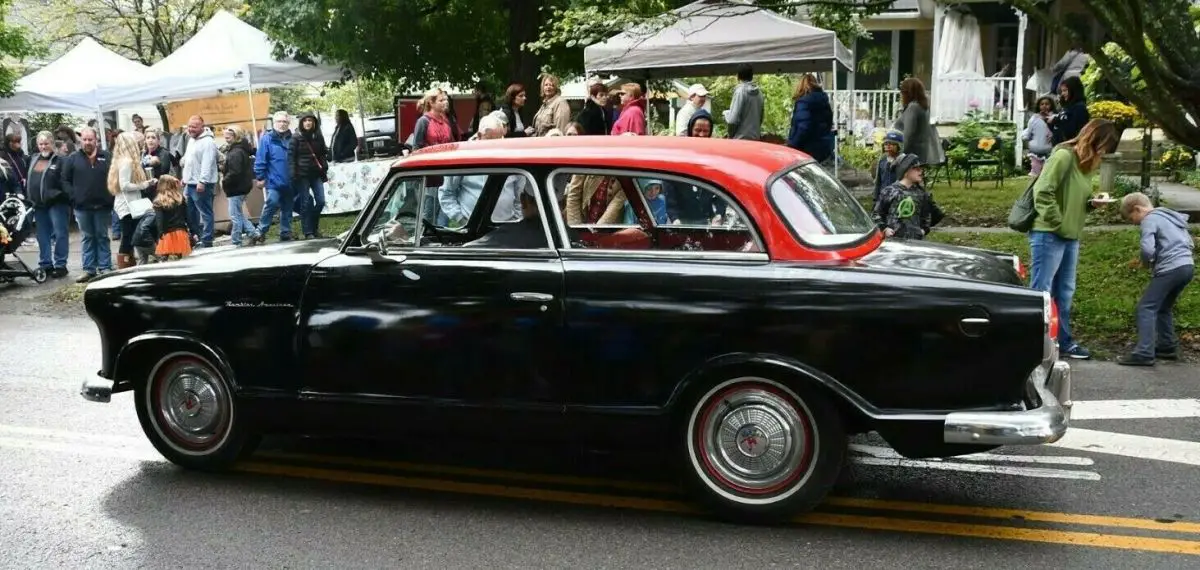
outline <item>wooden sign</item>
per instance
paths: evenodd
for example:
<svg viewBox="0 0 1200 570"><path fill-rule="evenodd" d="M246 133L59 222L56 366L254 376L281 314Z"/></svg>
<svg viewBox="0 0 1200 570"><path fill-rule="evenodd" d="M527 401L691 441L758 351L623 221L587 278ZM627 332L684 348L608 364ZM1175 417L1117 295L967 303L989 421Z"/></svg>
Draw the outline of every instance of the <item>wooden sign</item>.
<svg viewBox="0 0 1200 570"><path fill-rule="evenodd" d="M167 103L166 108L170 125L174 128L185 126L190 116L197 115L203 117L206 125L214 127L235 124L240 124L249 131L252 123L250 98L246 92L214 97ZM264 92L253 94L253 113L260 127L265 121L269 123L270 112L270 95Z"/></svg>

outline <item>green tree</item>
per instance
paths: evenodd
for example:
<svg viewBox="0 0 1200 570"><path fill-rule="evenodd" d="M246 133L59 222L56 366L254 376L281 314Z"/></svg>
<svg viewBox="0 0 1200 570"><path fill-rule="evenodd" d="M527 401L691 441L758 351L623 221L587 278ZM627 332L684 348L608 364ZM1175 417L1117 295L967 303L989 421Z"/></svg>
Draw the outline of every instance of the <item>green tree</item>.
<svg viewBox="0 0 1200 570"><path fill-rule="evenodd" d="M1054 18L1046 5L1036 0L1006 0L1053 33L1083 48L1093 59L1093 65L1098 65L1107 83L1136 107L1150 121L1158 125L1176 142L1195 148L1200 146L1200 127L1188 117L1200 123L1200 30L1193 18L1194 10L1189 0L1142 0L1134 2L1114 2L1107 0L1080 0L1089 18L1099 23L1106 36L1106 40L1083 32L1064 18ZM1109 41L1120 50L1104 48ZM1130 73L1134 66L1139 73Z"/></svg>
<svg viewBox="0 0 1200 570"><path fill-rule="evenodd" d="M19 61L38 55L42 51L30 38L25 27L8 24L6 19L0 21L0 96L11 96L17 81L23 74L22 69L11 64L13 60ZM11 0L0 0L0 14L7 14L10 8Z"/></svg>
<svg viewBox="0 0 1200 570"><path fill-rule="evenodd" d="M352 81L327 87L323 102L325 108L345 109L352 114L358 112L360 92L364 112L368 116L390 114L394 113L394 97L397 91L394 83L386 80L363 78L356 83Z"/></svg>
<svg viewBox="0 0 1200 570"><path fill-rule="evenodd" d="M397 90L419 90L441 80L463 88L479 80L488 80L496 91L512 80L528 86L529 108L538 106L537 75L546 70L572 76L582 70L582 48L633 27L650 32L673 21L667 11L688 4L689 0L379 0L366 9L356 0L248 0L247 17L281 42L281 51L312 55L345 65L363 76L394 82ZM890 6L895 0L758 0L757 6L789 13L820 7L829 20L856 22L852 14L870 14Z"/></svg>

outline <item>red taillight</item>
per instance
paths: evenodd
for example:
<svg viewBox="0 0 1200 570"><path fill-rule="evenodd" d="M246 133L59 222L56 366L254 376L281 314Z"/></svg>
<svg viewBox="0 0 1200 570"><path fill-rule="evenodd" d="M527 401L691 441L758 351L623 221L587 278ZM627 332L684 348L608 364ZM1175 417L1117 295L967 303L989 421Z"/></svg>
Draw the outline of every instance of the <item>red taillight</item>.
<svg viewBox="0 0 1200 570"><path fill-rule="evenodd" d="M1050 302L1050 317L1048 325L1048 334L1051 339L1057 340L1059 327L1059 315L1056 303L1052 299Z"/></svg>
<svg viewBox="0 0 1200 570"><path fill-rule="evenodd" d="M1013 255L1013 265L1019 277L1023 280L1027 278L1027 274L1026 270L1024 266L1021 262L1019 256Z"/></svg>

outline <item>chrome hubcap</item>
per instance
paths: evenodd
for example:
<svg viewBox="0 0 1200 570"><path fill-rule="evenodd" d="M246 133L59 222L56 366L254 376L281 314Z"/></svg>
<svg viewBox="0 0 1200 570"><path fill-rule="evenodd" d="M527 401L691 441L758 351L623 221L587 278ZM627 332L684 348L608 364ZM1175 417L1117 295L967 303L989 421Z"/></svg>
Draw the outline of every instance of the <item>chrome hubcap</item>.
<svg viewBox="0 0 1200 570"><path fill-rule="evenodd" d="M189 362L175 365L161 381L157 402L164 428L169 431L171 436L182 443L194 446L204 446L220 435L227 415L227 398L222 384L209 369L197 363Z"/></svg>
<svg viewBox="0 0 1200 570"><path fill-rule="evenodd" d="M717 477L745 492L770 492L785 482L797 472L809 451L804 421L794 406L782 398L766 390L748 389L732 392L715 405L699 428L707 462Z"/></svg>

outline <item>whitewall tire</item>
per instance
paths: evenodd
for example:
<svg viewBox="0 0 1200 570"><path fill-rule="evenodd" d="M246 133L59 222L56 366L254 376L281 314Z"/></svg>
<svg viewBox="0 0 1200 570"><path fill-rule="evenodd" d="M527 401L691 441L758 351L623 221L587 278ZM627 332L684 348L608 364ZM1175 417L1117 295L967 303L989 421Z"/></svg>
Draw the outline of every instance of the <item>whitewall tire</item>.
<svg viewBox="0 0 1200 570"><path fill-rule="evenodd" d="M743 522L765 523L778 521L813 508L826 496L839 474L846 451L846 437L839 413L831 401L815 387L804 386L794 389L776 381L760 377L740 377L716 383L692 403L685 425L685 470L689 483L704 501L724 517Z"/></svg>

